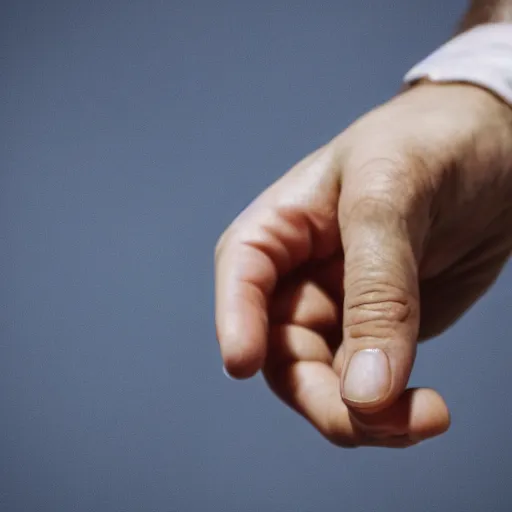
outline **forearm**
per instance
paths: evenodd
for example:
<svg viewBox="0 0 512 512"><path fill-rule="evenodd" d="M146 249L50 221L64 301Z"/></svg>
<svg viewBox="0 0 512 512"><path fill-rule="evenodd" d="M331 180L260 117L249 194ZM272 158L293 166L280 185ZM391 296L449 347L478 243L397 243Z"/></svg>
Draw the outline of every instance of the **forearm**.
<svg viewBox="0 0 512 512"><path fill-rule="evenodd" d="M512 22L512 0L471 0L471 4L466 13L459 26L458 33L463 32L481 24L487 23L508 22Z"/></svg>

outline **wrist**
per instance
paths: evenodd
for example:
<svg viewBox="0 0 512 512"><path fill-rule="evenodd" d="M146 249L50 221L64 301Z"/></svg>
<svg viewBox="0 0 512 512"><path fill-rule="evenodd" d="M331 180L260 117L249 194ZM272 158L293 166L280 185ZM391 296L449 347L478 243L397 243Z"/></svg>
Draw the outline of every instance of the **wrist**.
<svg viewBox="0 0 512 512"><path fill-rule="evenodd" d="M478 84L474 83L454 81L437 81L424 77L410 84L405 85L403 93L413 89L417 89L437 91L452 91L454 101L458 99L468 102L468 108L487 109L490 114L497 114L505 119L512 118L512 106L491 90Z"/></svg>
<svg viewBox="0 0 512 512"><path fill-rule="evenodd" d="M426 79L421 79L393 101L400 105L414 117L421 128L422 137L420 143L422 147L428 146L433 155L444 155L448 158L451 154L458 162L451 162L458 168L472 169L471 174L493 175L508 191L512 193L512 108L487 90L473 84L432 82Z"/></svg>
<svg viewBox="0 0 512 512"><path fill-rule="evenodd" d="M491 91L476 84L453 82L436 82L425 78L414 83L404 94L414 102L421 97L426 115L434 110L438 113L435 117L449 118L452 122L460 127L470 129L486 138L491 137L497 140L503 141L504 148L510 148L509 158L512 167L512 107Z"/></svg>

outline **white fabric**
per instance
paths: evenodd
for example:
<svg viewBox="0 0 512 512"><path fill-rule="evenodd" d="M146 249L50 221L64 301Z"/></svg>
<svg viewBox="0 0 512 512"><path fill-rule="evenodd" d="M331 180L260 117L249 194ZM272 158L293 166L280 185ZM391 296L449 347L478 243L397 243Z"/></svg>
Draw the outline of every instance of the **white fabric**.
<svg viewBox="0 0 512 512"><path fill-rule="evenodd" d="M456 37L442 46L425 59L413 67L404 77L404 83L412 83L422 78L442 82L464 82L478 85L491 91L512 106L512 23L492 23L478 26Z"/></svg>

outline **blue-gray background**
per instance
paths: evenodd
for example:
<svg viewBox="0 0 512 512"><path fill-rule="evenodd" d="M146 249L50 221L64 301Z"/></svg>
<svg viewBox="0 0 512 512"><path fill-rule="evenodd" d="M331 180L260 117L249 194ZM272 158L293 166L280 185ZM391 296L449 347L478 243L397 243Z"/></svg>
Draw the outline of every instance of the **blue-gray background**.
<svg viewBox="0 0 512 512"><path fill-rule="evenodd" d="M506 511L510 504L512 406L509 385L512 345L509 338L512 271L508 269L493 290L451 332L421 348L412 383L437 387L446 398L453 413L453 427L445 437L402 452L380 449L338 450L321 439L312 428L273 398L259 378L238 384L223 377L214 333L212 252L216 237L245 204L296 161L346 127L355 117L394 94L404 71L448 37L465 7L463 0L274 2L270 1L39 1L3 0L0 9L1 66L0 93L0 511L30 511L295 512L324 511Z"/></svg>

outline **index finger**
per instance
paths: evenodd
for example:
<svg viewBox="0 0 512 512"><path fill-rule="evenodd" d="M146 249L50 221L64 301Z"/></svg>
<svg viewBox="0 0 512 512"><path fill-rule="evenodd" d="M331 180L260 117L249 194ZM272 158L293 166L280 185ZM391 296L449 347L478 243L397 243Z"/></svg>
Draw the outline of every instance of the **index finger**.
<svg viewBox="0 0 512 512"><path fill-rule="evenodd" d="M306 220L307 214L302 208L269 203L266 196L262 196L237 220L221 239L216 250L215 280L216 284L216 327L222 355L226 369L232 376L240 378L250 377L262 368L266 353L268 326L268 303L279 278L310 258L312 240L311 223Z"/></svg>
<svg viewBox="0 0 512 512"><path fill-rule="evenodd" d="M224 365L229 374L238 378L250 377L262 367L265 358L268 323L267 311L268 307L267 300L277 281L277 271L273 262L262 249L248 241L240 240L234 237L223 245L219 245L216 254L215 276L216 288L216 329Z"/></svg>
<svg viewBox="0 0 512 512"><path fill-rule="evenodd" d="M215 275L216 297L216 322L217 334L226 370L233 376L239 378L250 377L263 367L267 349L269 300L280 278L312 258L321 258L331 255L340 244L339 231L336 215L339 189L336 175L330 171L330 156L319 149L303 161L268 189L239 216L220 239L216 249Z"/></svg>

